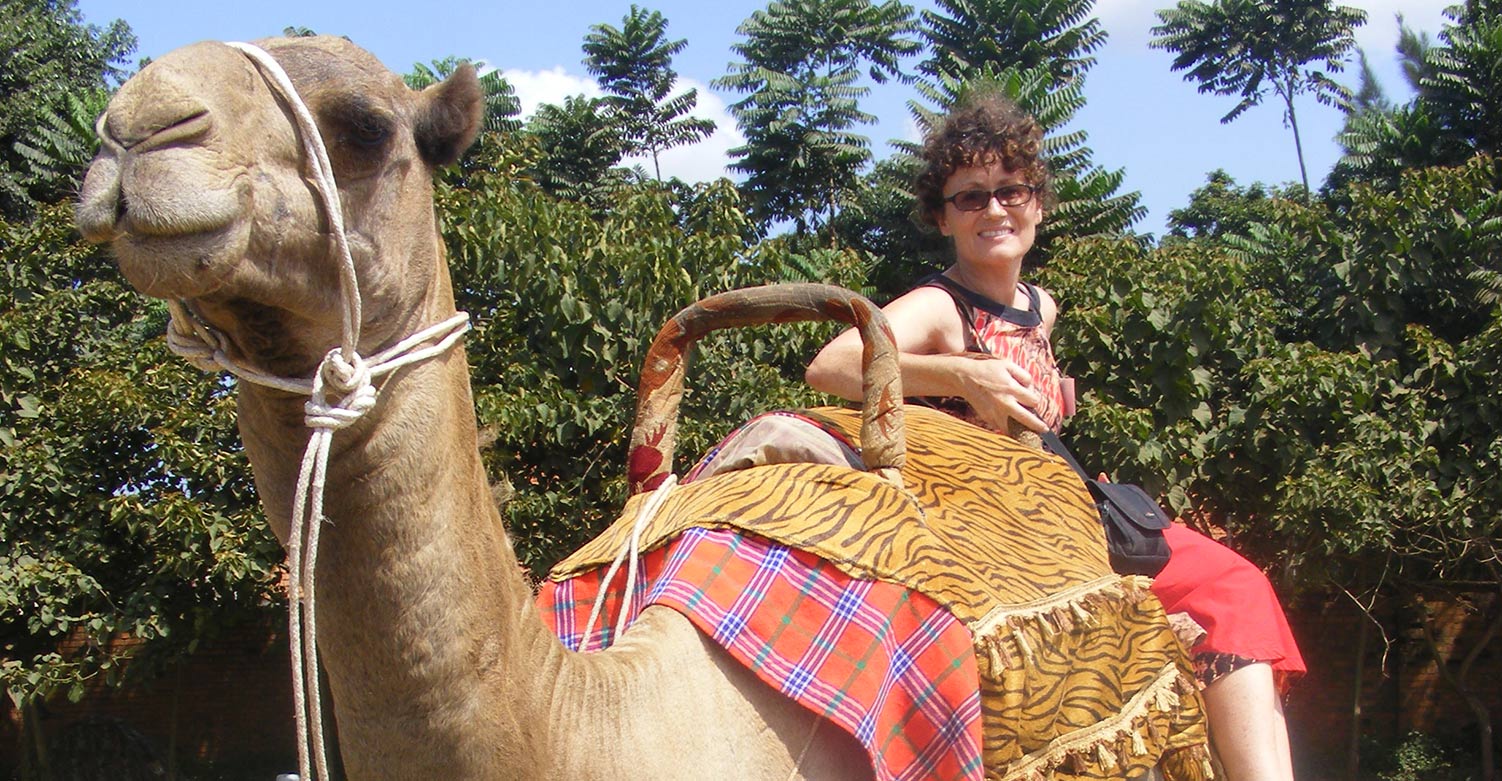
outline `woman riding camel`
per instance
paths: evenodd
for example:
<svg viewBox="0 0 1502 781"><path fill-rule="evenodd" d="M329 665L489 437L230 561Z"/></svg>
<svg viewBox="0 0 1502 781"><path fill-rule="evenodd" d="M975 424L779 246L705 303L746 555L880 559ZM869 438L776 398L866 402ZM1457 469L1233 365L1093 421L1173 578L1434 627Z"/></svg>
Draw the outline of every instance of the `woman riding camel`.
<svg viewBox="0 0 1502 781"><path fill-rule="evenodd" d="M952 240L955 262L945 271L930 277L883 308L896 337L905 394L937 400L936 406L997 431L1006 431L1010 420L1035 431L1059 430L1065 418L1065 386L1049 341L1059 308L1048 292L1021 279L1022 266L1052 197L1047 166L1041 155L1042 131L1035 120L995 94L976 97L941 120L925 140L921 156L924 167L914 186L922 218ZM1237 553L1177 523L1165 532L1173 554L1152 587L1168 613L1186 612L1207 631L1192 651L1203 690L1215 750L1231 780L1291 781L1293 777L1287 728L1280 700L1280 684L1306 670L1279 603L1264 574ZM816 389L855 401L861 398L861 344L857 333L848 330L825 346L808 367L805 380ZM976 353L994 356L998 360L975 360Z"/></svg>

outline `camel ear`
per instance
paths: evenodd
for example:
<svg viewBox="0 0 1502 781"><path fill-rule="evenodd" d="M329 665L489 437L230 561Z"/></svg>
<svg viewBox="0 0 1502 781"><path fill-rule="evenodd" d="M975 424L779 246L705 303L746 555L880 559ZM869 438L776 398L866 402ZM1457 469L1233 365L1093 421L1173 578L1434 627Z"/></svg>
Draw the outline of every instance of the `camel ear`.
<svg viewBox="0 0 1502 781"><path fill-rule="evenodd" d="M419 113L414 128L414 138L420 154L431 167L440 167L455 163L474 140L480 128L483 116L484 97L473 65L465 63L444 81L428 87L421 92Z"/></svg>

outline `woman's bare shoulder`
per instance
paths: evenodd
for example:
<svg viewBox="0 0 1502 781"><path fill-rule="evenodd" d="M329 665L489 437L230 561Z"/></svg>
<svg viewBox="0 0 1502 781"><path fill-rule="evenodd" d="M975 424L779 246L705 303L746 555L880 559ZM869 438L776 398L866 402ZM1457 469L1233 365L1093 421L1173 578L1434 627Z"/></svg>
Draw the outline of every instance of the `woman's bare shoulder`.
<svg viewBox="0 0 1502 781"><path fill-rule="evenodd" d="M922 286L909 291L891 302L883 309L897 338L899 349L905 352L943 353L963 351L964 343L964 327L957 305L949 293L938 287Z"/></svg>

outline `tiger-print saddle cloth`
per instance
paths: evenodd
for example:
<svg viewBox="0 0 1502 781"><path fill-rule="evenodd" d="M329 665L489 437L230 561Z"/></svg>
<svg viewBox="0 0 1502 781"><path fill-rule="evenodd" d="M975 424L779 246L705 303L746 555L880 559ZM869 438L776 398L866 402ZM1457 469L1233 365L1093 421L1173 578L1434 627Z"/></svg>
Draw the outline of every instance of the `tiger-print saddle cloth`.
<svg viewBox="0 0 1502 781"><path fill-rule="evenodd" d="M979 679L985 776L998 779L1119 778L1161 760L1168 779L1202 779L1210 775L1201 701L1192 681L1192 669L1145 577L1115 575L1110 568L1098 517L1079 478L1059 459L930 409L907 407L907 455L902 488L871 474L844 466L804 463L774 464L725 473L674 488L642 529L638 550L653 551L693 527L736 529L814 554L854 578L883 580L919 592L950 611L971 633ZM628 542L649 494L632 496L618 522L556 567L549 577L554 582L609 565ZM854 442L861 424L856 411L823 408L807 412Z"/></svg>

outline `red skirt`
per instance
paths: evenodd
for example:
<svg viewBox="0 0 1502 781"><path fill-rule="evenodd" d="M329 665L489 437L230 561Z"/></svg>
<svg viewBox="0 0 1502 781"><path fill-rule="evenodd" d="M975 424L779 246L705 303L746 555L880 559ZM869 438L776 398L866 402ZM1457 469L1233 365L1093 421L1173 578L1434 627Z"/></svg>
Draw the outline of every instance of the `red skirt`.
<svg viewBox="0 0 1502 781"><path fill-rule="evenodd" d="M1152 589L1167 613L1186 612L1207 632L1205 638L1191 650L1192 654L1229 654L1270 664L1281 684L1303 674L1307 670L1273 587L1260 569L1234 551L1176 522L1164 533L1172 552L1168 563L1154 581Z"/></svg>

